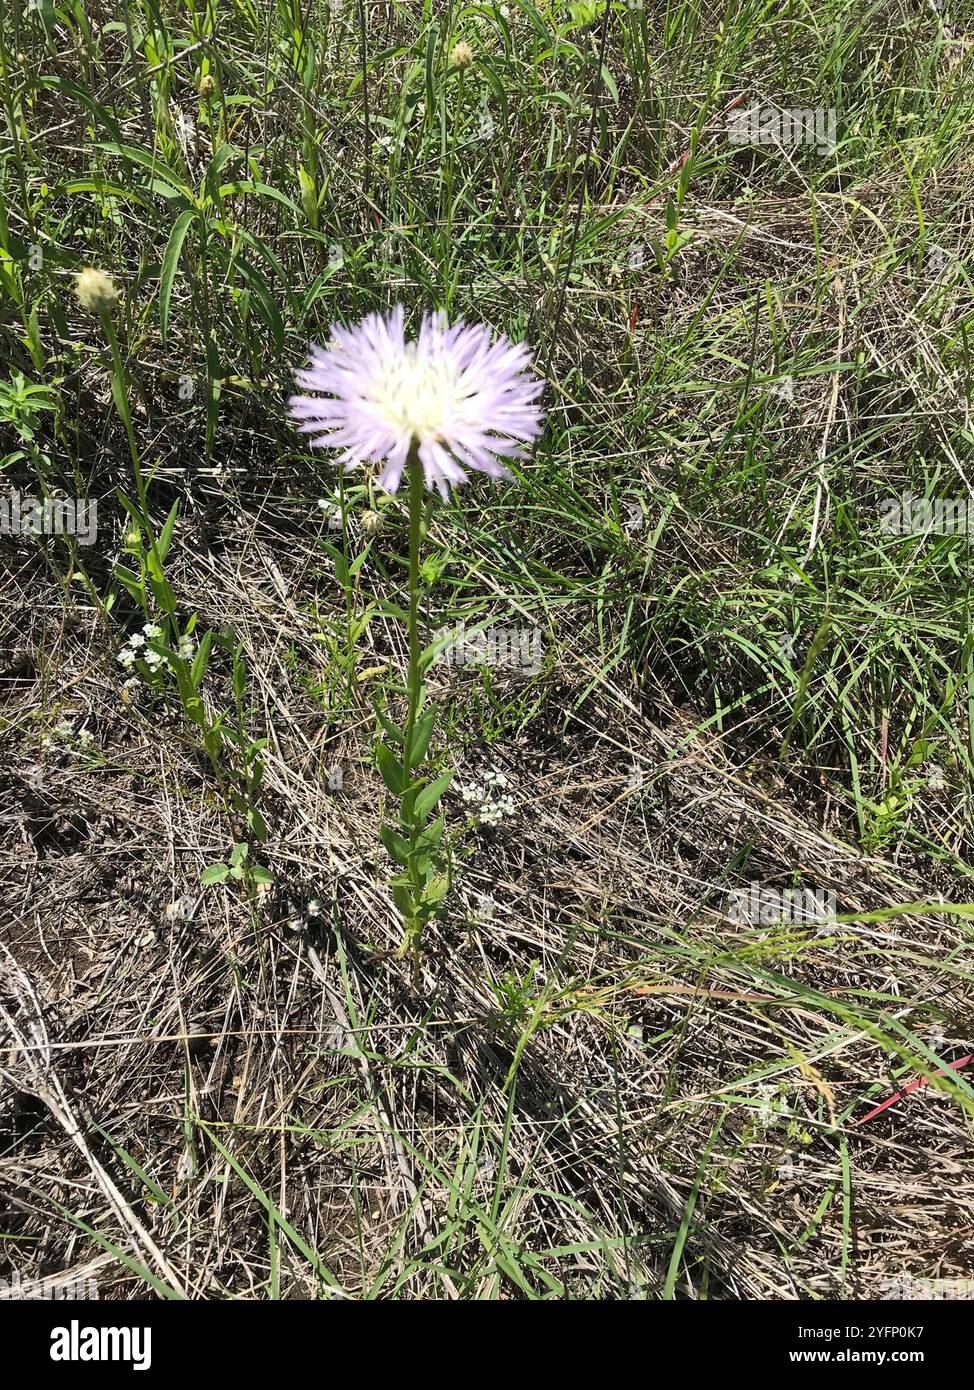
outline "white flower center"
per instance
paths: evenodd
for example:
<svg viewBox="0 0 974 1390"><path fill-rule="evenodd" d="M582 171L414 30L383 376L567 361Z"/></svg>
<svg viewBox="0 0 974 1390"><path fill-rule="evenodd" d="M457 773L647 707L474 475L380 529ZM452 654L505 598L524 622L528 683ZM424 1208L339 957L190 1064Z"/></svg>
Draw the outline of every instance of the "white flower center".
<svg viewBox="0 0 974 1390"><path fill-rule="evenodd" d="M455 370L449 360L416 353L416 344L407 344L404 356L374 380L373 391L376 406L397 431L409 432L416 439L441 439L445 424L452 417L459 402Z"/></svg>

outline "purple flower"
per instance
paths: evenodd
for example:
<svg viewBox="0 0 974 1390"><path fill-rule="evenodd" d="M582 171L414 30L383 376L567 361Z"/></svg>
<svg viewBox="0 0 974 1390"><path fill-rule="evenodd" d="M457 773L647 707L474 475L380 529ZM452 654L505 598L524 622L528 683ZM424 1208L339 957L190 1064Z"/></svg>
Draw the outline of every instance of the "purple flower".
<svg viewBox="0 0 974 1390"><path fill-rule="evenodd" d="M373 313L352 328L333 326L327 348L312 347L310 368L295 373L297 386L319 394L291 396L290 417L301 422L297 428L314 435L311 445L342 450L337 462L349 470L368 462L385 464L378 485L391 494L398 490L411 445L416 441L427 487L435 485L446 500L451 486L466 481L463 465L496 479L512 477L499 459L522 457L541 429L542 413L536 401L545 384L529 371L529 350L502 337L493 342L488 328L459 322L449 327L443 314L425 316L416 342L405 341L403 308L398 307L385 317Z"/></svg>

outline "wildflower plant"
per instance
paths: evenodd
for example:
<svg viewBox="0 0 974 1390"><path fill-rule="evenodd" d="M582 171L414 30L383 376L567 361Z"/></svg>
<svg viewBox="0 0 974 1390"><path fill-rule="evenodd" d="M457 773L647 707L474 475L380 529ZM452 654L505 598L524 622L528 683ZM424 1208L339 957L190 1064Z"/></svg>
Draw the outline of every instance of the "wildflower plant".
<svg viewBox="0 0 974 1390"><path fill-rule="evenodd" d="M450 327L441 313L425 316L417 340L406 341L404 311L400 306L385 317L374 313L352 328L333 327L327 347L312 346L310 367L296 373L296 384L306 393L290 397L290 415L315 446L337 451L336 462L347 471L369 464L379 467L378 487L394 495L406 479L409 519L409 564L408 663L404 690L405 719L401 727L376 710L385 736L377 746L377 765L388 790L399 802L398 825L383 825L382 842L399 869L391 884L394 901L405 922L401 954L411 953L417 983L424 926L440 911L449 888L449 873L443 841L444 818L432 816L453 775L449 771L428 781L418 770L426 760L435 723L435 706L426 707L424 677L441 644L434 642L424 650L420 640L421 552L427 529L427 491L435 489L446 503L453 488L467 481L467 468L498 481L512 477L503 460L522 458L541 430L540 395L544 384L529 370L528 348L491 335L485 327L458 322Z"/></svg>

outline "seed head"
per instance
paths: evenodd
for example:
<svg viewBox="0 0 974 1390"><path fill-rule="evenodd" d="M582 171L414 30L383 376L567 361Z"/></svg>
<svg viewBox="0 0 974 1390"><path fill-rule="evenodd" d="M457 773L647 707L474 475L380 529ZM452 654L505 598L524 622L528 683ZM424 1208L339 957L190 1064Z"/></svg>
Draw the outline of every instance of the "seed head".
<svg viewBox="0 0 974 1390"><path fill-rule="evenodd" d="M473 60L473 51L470 45L464 41L460 41L453 48L450 54L450 65L459 69L463 69L469 66Z"/></svg>
<svg viewBox="0 0 974 1390"><path fill-rule="evenodd" d="M110 276L95 268L89 267L75 274L75 292L82 308L91 313L99 315L110 312L118 302L119 294Z"/></svg>

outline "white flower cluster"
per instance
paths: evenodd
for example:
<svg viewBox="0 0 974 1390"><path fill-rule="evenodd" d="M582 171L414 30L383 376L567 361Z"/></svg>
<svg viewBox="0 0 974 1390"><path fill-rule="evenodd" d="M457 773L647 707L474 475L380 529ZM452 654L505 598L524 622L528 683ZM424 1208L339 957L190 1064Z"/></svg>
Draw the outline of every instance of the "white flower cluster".
<svg viewBox="0 0 974 1390"><path fill-rule="evenodd" d="M130 635L126 644L118 654L117 660L125 669L130 670L134 667L136 660L143 660L151 671L156 671L160 666L170 664L167 658L147 647L147 641L158 640L162 635L161 626L148 621L140 631ZM195 653L195 641L191 636L187 635L180 638L177 648L177 655L184 660L192 660Z"/></svg>
<svg viewBox="0 0 974 1390"><path fill-rule="evenodd" d="M462 786L461 795L464 802L468 805L476 807L475 814L480 823L494 827L500 824L503 819L514 815L516 808L513 798L506 790L509 784L506 774L495 771L488 771L481 780L468 783Z"/></svg>
<svg viewBox="0 0 974 1390"><path fill-rule="evenodd" d="M93 743L93 734L86 728L75 730L73 723L67 719L61 719L54 728L53 732L44 735L41 740L42 747L51 748L59 741L75 744L79 750L89 749Z"/></svg>
<svg viewBox="0 0 974 1390"><path fill-rule="evenodd" d="M788 1115L787 1098L781 1087L770 1083L761 1083L756 1088L756 1094L760 1102L757 1111L756 1117L759 1124L766 1129L770 1128Z"/></svg>

